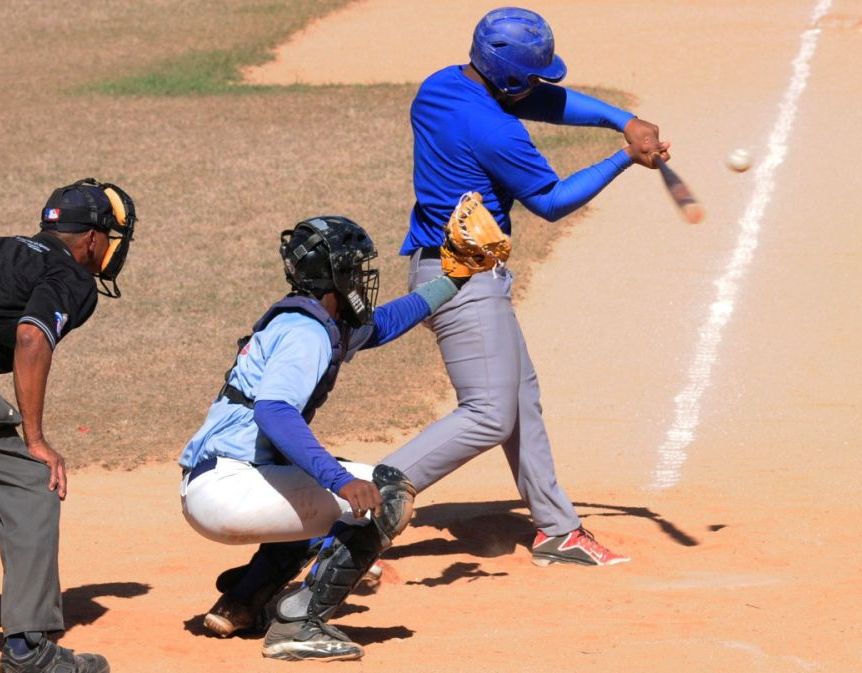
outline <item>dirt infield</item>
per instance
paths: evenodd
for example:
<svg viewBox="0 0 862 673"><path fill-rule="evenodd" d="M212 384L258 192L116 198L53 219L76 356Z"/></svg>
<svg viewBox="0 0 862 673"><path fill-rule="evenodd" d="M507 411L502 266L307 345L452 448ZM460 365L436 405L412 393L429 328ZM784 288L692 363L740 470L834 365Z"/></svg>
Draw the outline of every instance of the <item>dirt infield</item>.
<svg viewBox="0 0 862 673"><path fill-rule="evenodd" d="M857 347L862 320L862 230L858 222L859 178L855 170L862 140L839 125L862 103L862 6L859 2L799 0L692 2L684 0L532 3L552 21L560 54L570 63L569 84L606 85L635 93L638 115L661 124L664 136L673 141L673 164L707 206L708 220L695 228L681 222L655 174L633 167L599 197L590 216L573 229L534 276L519 311L540 379L560 480L600 540L634 557L632 563L611 568L533 567L526 549L532 530L500 451L489 452L422 495L416 520L386 559L385 583L376 594L356 596L336 623L367 649L366 659L342 667L386 673L577 671L660 673L855 671L862 669L859 479L862 466L862 362ZM69 628L63 645L105 653L116 671L272 671L293 665L259 659L259 639L214 640L201 633L201 615L216 598L212 581L219 571L250 553L203 541L181 520L176 466L161 463L121 473L91 468L73 473L63 517L62 573ZM366 0L316 24L280 52L290 82L368 82L372 72L400 81L418 81L434 66L428 57L462 61L469 28L489 3ZM742 175L726 170L723 157L736 146L752 150L756 166ZM347 444L338 448L368 462L389 450L384 444ZM814 9L828 11L813 31ZM462 32L446 40L450 24Z"/></svg>

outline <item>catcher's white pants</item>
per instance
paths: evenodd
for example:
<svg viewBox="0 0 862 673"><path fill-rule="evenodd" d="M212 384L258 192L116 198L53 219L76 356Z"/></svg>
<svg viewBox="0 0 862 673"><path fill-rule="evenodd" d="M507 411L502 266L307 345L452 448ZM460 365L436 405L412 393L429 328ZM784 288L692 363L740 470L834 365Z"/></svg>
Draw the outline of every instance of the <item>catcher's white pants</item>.
<svg viewBox="0 0 862 673"><path fill-rule="evenodd" d="M353 517L349 503L321 486L310 476L298 467L290 465L273 465L253 466L248 463L228 458L218 458L216 467L198 476L189 484L187 474L182 479L181 494L184 517L196 531L208 539L227 544L239 544L296 541L326 535L337 520L352 525L363 522ZM345 469L360 479L371 480L374 466L341 460Z"/></svg>

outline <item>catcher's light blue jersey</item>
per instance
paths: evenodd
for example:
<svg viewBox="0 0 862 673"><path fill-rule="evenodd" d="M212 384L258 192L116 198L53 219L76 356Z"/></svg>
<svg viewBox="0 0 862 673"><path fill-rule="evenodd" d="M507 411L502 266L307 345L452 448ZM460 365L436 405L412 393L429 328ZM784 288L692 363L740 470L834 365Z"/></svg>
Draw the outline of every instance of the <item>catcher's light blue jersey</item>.
<svg viewBox="0 0 862 673"><path fill-rule="evenodd" d="M252 399L284 401L302 411L319 380L326 370L332 357L332 350L326 330L319 322L301 313L288 312L277 315L262 331L254 333L251 339L239 355L228 382ZM259 464L273 463L278 452L260 431L254 420L254 411L240 404L233 404L224 398L213 402L203 425L186 446L179 460L181 467L190 468L202 460L214 456L221 456Z"/></svg>

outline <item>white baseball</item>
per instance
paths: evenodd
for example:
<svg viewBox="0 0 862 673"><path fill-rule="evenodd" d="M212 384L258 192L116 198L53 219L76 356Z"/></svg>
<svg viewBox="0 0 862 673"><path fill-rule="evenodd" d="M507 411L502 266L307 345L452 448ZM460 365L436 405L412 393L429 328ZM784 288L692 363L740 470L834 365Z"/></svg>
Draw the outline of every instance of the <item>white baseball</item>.
<svg viewBox="0 0 862 673"><path fill-rule="evenodd" d="M751 166L751 157L748 151L741 148L739 148L732 151L727 158L727 165L733 170L740 172L746 171Z"/></svg>

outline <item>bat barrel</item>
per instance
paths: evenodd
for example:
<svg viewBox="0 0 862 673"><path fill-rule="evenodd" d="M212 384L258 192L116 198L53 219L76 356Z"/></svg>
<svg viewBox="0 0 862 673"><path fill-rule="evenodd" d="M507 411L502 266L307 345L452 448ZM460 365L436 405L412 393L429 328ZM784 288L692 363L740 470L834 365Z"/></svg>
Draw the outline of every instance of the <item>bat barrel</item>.
<svg viewBox="0 0 862 673"><path fill-rule="evenodd" d="M651 157L659 170L671 197L689 223L696 224L703 220L706 211L682 180L666 163L657 153Z"/></svg>

